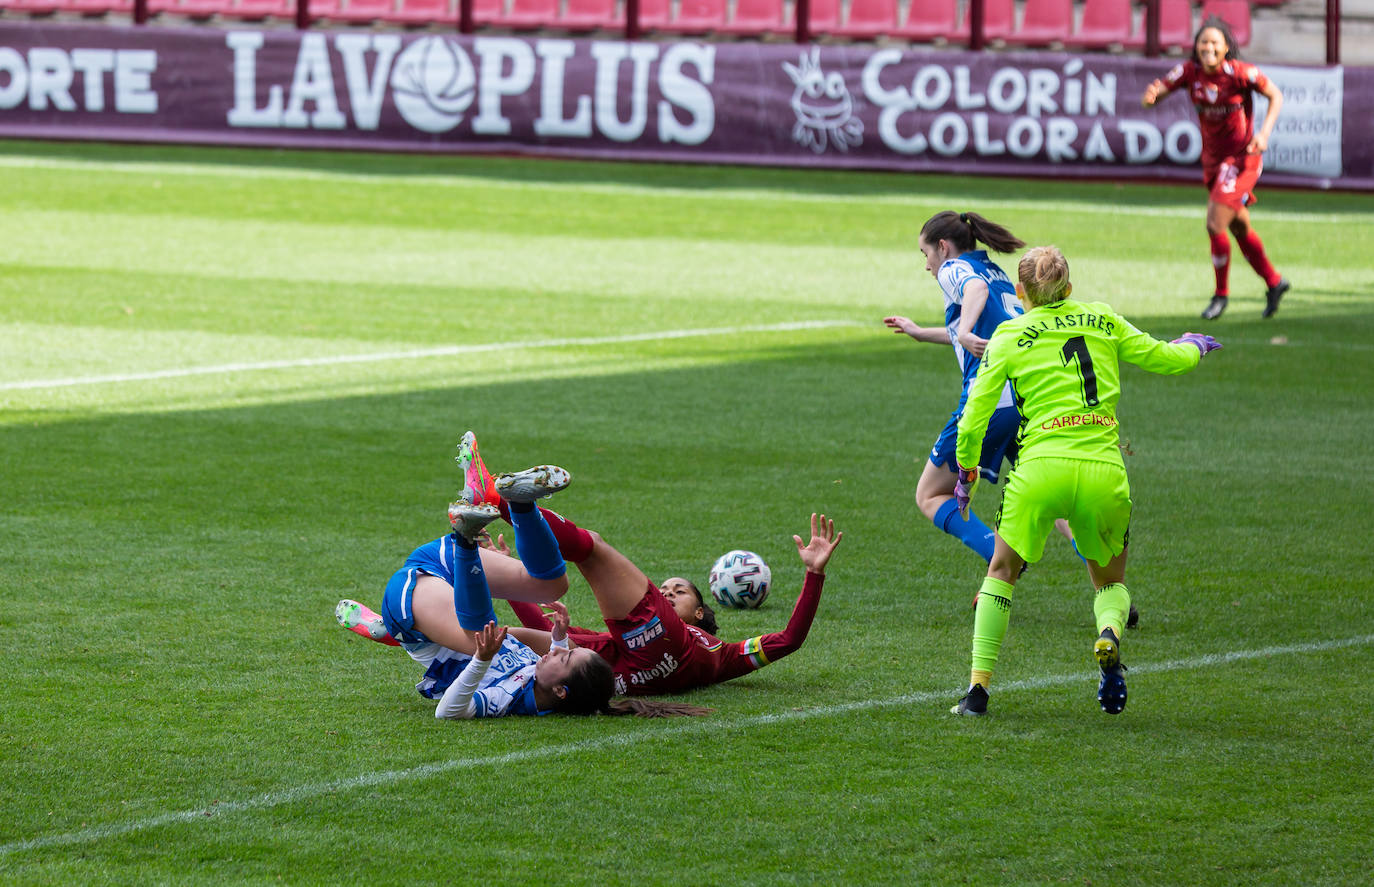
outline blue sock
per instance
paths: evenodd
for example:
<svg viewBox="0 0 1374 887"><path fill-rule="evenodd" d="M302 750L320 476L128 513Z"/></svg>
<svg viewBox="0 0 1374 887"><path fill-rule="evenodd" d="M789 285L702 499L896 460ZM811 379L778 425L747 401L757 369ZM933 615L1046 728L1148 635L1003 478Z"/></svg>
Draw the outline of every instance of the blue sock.
<svg viewBox="0 0 1374 887"><path fill-rule="evenodd" d="M518 507L521 503L511 503L510 521L513 526L517 553L527 572L535 578L544 580L557 578L565 574L566 566L555 537L539 509L530 505L527 510Z"/></svg>
<svg viewBox="0 0 1374 887"><path fill-rule="evenodd" d="M496 619L488 586L480 561L479 550L475 547L470 548L458 543L455 547L454 590L454 606L460 625L467 630L478 631Z"/></svg>
<svg viewBox="0 0 1374 887"><path fill-rule="evenodd" d="M995 535L970 509L967 520L959 514L956 500L951 498L941 505L933 519L935 526L941 530L957 538L986 561L990 562L993 556Z"/></svg>

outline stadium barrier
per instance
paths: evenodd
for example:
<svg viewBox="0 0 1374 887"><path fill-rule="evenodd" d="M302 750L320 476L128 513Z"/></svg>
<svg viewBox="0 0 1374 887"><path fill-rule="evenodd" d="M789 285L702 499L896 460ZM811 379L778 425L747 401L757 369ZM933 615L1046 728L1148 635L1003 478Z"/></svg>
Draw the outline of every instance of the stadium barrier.
<svg viewBox="0 0 1374 887"><path fill-rule="evenodd" d="M1147 83L1164 72L1165 62L1136 57L1038 52L983 53L949 49L747 43L601 41L560 37L355 31L299 31L261 26L112 28L75 22L0 22L0 137L99 140L437 152L504 152L593 158L1097 178L1199 179L1200 138L1193 109L1183 96L1143 110L1138 99ZM1285 106L1266 156L1265 182L1302 186L1374 189L1374 69L1265 66L1285 94Z"/></svg>
<svg viewBox="0 0 1374 887"><path fill-rule="evenodd" d="M1018 22L1017 0L0 0L0 11L36 16L63 14L87 17L128 15L140 26L154 16L227 21L292 21L302 30L317 23L370 26L455 27L461 34L492 28L518 31L619 32L634 40L647 33L693 33L754 38L789 35L800 44L817 37L862 40L948 41L980 50L986 46L1042 46L1138 52L1152 58L1190 44L1194 23L1214 14L1228 21L1240 46L1249 44L1251 3L1276 5L1289 0L1140 0L1138 13L1128 0L1081 0L1081 13L1073 0L1022 0ZM1339 6L1327 27L1339 34Z"/></svg>

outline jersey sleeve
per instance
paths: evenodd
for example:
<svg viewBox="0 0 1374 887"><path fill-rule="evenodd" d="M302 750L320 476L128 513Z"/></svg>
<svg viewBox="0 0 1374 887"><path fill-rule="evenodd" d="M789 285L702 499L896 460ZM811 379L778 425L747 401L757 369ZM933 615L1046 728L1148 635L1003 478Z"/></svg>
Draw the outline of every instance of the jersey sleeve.
<svg viewBox="0 0 1374 887"><path fill-rule="evenodd" d="M1175 344L1158 339L1140 330L1120 315L1114 315L1117 325L1118 353L1120 359L1153 373L1171 375L1189 372L1197 366L1202 354L1195 346L1188 344ZM1105 309L1104 305L1098 307Z"/></svg>
<svg viewBox="0 0 1374 887"><path fill-rule="evenodd" d="M1191 62L1184 61L1177 64L1166 73L1160 80L1168 93L1176 90L1191 78L1190 69Z"/></svg>
<svg viewBox="0 0 1374 887"><path fill-rule="evenodd" d="M786 627L781 631L751 638L725 646L722 650L720 670L716 677L717 681L725 681L747 674L773 662L799 649L805 641L817 610L824 583L824 576L807 571L802 591L796 602Z"/></svg>
<svg viewBox="0 0 1374 887"><path fill-rule="evenodd" d="M1005 360L1008 345L1005 337L994 335L987 345L977 374L970 386L962 415L959 420L956 456L959 465L972 467L978 465L989 419L995 410L1008 377Z"/></svg>
<svg viewBox="0 0 1374 887"><path fill-rule="evenodd" d="M1257 66L1251 63L1243 62L1239 65L1237 73L1244 87L1263 93L1268 88L1270 81Z"/></svg>

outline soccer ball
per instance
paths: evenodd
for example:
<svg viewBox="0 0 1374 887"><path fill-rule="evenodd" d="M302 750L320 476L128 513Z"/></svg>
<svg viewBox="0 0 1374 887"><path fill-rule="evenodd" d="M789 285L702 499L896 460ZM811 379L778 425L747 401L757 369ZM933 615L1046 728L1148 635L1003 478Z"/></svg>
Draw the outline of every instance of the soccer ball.
<svg viewBox="0 0 1374 887"><path fill-rule="evenodd" d="M744 550L731 550L716 560L710 571L709 585L713 598L721 605L732 608L757 608L764 602L771 585L771 570L758 554Z"/></svg>

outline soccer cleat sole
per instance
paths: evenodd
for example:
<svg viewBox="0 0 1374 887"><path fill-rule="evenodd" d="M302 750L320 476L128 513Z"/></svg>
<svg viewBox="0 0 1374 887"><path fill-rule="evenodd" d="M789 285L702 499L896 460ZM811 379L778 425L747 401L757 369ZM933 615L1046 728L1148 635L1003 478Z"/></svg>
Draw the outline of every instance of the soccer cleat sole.
<svg viewBox="0 0 1374 887"><path fill-rule="evenodd" d="M500 516L500 511L496 506L488 504L473 504L460 500L451 504L448 511L451 526L454 532L470 541L475 541L485 527Z"/></svg>
<svg viewBox="0 0 1374 887"><path fill-rule="evenodd" d="M1123 712L1127 702L1127 689L1124 675L1125 667L1118 665L1114 670L1102 672L1098 690L1098 697L1099 705L1106 714L1119 714Z"/></svg>
<svg viewBox="0 0 1374 887"><path fill-rule="evenodd" d="M509 502L532 502L552 495L566 488L571 482L571 475L561 467L549 465L541 465L519 472L502 475L495 480L495 487L499 495Z"/></svg>
<svg viewBox="0 0 1374 887"><path fill-rule="evenodd" d="M493 478L483 461L473 432L467 431L458 445L458 454L455 459L464 475L465 490L471 502L479 504L485 502L496 504L497 495Z"/></svg>
<svg viewBox="0 0 1374 887"><path fill-rule="evenodd" d="M1097 697L1102 710L1109 714L1119 714L1125 709L1127 698L1127 689L1124 676L1125 666L1121 664L1119 645L1112 637L1100 636L1094 644L1094 656L1099 666L1101 673Z"/></svg>
<svg viewBox="0 0 1374 887"><path fill-rule="evenodd" d="M384 625L379 619L373 620L362 616L363 606L356 601L345 599L340 601L336 607L336 620L341 627L352 631L358 626L362 626L373 640L383 641L390 637Z"/></svg>

